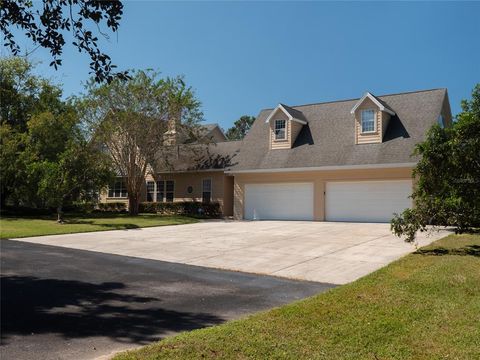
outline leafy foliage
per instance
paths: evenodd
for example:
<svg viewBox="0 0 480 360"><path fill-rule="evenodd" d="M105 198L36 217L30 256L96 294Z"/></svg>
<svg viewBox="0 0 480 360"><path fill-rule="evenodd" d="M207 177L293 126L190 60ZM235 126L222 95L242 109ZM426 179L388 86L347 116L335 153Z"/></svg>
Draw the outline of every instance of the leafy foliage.
<svg viewBox="0 0 480 360"><path fill-rule="evenodd" d="M33 65L25 59L16 57L0 58L0 118L2 124L8 124L14 129L22 132L26 130L28 121L30 117L43 111L49 111L55 114L59 113L64 109L64 104L61 99L62 92L60 88L49 81L33 74Z"/></svg>
<svg viewBox="0 0 480 360"><path fill-rule="evenodd" d="M165 215L199 215L214 218L220 217L221 213L220 204L217 202L204 203L187 201L189 202L145 202L141 203L139 209L141 213L153 213Z"/></svg>
<svg viewBox="0 0 480 360"><path fill-rule="evenodd" d="M125 212L127 211L127 207L125 202L110 202L106 203L99 203L98 206L98 210L102 211L103 212Z"/></svg>
<svg viewBox="0 0 480 360"><path fill-rule="evenodd" d="M92 136L103 145L110 156L118 174L125 177L129 201L129 211L132 215L137 214L142 189L147 171L158 155L160 150L171 145L165 142L165 135L174 137L183 129L193 128L201 120L200 104L191 88L187 86L181 77L163 79L159 78L159 74L153 71L133 71L130 80L122 81L117 79L108 84L99 85L92 80L87 86L87 95L79 102L84 110L83 116L89 123Z"/></svg>
<svg viewBox="0 0 480 360"><path fill-rule="evenodd" d="M226 133L226 135L227 139L232 140L239 140L243 139L250 129L254 122L256 117L244 115L234 122L234 126L228 129Z"/></svg>
<svg viewBox="0 0 480 360"><path fill-rule="evenodd" d="M480 83L472 91L472 101L462 101L462 111L451 127L442 128L437 125L433 126L428 133L425 141L417 145L415 154L422 156L414 171L414 175L418 180L412 196L415 206L392 219L392 230L397 236L406 235L406 241L413 241L417 231L425 231L428 224L437 225L454 226L458 232L464 232L480 226Z"/></svg>
<svg viewBox="0 0 480 360"><path fill-rule="evenodd" d="M62 100L60 88L46 80L32 74L33 65L22 59L1 59L0 66L3 75L0 90L2 95L1 124L0 130L1 140L0 165L2 169L0 176L2 208L7 204L19 206L42 208L56 207L60 213L63 206L78 200L87 201L95 197L95 192L110 181L112 172L109 159L97 142L89 136L81 122L74 104Z"/></svg>
<svg viewBox="0 0 480 360"><path fill-rule="evenodd" d="M61 58L65 44L64 32L69 31L73 37L72 44L81 52L87 53L91 60L90 67L95 76L95 81L112 81L115 77L124 79L128 76L126 72L112 73L116 66L112 64L110 57L98 48L98 39L88 25L94 25L102 35L107 36L100 29L100 25L104 24L113 32L117 32L123 12L123 3L118 0L93 0L89 1L77 0L43 0L43 7L35 7L33 2L29 0L1 0L0 15L0 29L3 33L4 45L8 47L15 56L20 55L20 49L10 28L15 27L21 29L33 43L48 50L53 58L49 65L56 69L63 63Z"/></svg>

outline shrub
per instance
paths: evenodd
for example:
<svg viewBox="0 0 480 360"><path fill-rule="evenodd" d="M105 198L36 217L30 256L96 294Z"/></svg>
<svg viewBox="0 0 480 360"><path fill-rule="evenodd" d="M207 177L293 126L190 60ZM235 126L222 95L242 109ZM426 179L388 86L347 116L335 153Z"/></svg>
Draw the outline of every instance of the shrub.
<svg viewBox="0 0 480 360"><path fill-rule="evenodd" d="M196 202L171 202L167 203L163 202L142 202L139 207L139 212L144 213L155 213L165 215L176 215L203 216L211 218L218 218L221 214L220 204L217 202L206 203Z"/></svg>
<svg viewBox="0 0 480 360"><path fill-rule="evenodd" d="M91 202L77 202L79 203L75 203L67 205L63 207L63 211L66 213L89 213L95 210L96 204Z"/></svg>
<svg viewBox="0 0 480 360"><path fill-rule="evenodd" d="M127 210L127 204L123 202L111 202L109 203L99 203L98 206L98 210L104 212L126 212Z"/></svg>

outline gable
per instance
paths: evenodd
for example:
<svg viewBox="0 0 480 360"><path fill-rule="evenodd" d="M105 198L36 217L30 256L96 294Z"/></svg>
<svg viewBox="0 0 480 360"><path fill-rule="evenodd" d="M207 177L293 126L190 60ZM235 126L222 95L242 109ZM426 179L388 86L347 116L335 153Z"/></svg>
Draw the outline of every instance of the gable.
<svg viewBox="0 0 480 360"><path fill-rule="evenodd" d="M291 149L302 128L307 122L302 112L296 109L291 108L283 104L279 104L275 109L273 109L266 119L265 122L269 129L269 135L264 139L270 143L270 149ZM285 137L280 139L276 138L276 131L275 127L278 119L285 121Z"/></svg>

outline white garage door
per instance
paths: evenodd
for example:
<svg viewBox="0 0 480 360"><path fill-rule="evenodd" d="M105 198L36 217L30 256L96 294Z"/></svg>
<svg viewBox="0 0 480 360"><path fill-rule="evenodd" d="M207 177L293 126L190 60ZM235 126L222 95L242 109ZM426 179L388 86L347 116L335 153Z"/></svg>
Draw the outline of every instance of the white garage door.
<svg viewBox="0 0 480 360"><path fill-rule="evenodd" d="M313 183L283 183L281 184L249 184L245 185L245 219L254 220L313 220Z"/></svg>
<svg viewBox="0 0 480 360"><path fill-rule="evenodd" d="M389 222L395 213L400 213L405 209L411 207L411 199L407 198L412 194L412 180L400 180L398 181L370 181L348 182L328 182L326 185L326 197L325 201L326 221L333 221L372 222Z"/></svg>

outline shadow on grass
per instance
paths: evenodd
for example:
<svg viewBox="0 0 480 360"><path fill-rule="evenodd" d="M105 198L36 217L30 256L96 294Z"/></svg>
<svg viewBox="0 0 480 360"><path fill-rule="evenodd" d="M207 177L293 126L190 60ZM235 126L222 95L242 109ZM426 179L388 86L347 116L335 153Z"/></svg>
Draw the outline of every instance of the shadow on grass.
<svg viewBox="0 0 480 360"><path fill-rule="evenodd" d="M21 335L28 336L39 334L54 334L69 338L79 338L95 336L104 336L125 343L145 344L159 339L168 332L190 330L220 323L223 319L207 313L179 312L159 307L160 299L129 294L124 284L119 282L90 283L78 281L55 279L46 279L29 276L1 276L1 343L5 344L9 337Z"/></svg>
<svg viewBox="0 0 480 360"><path fill-rule="evenodd" d="M468 245L461 248L456 248L448 249L443 247L439 247L431 249L421 249L417 250L414 254L429 255L438 256L449 255L472 256L480 257L480 245Z"/></svg>
<svg viewBox="0 0 480 360"><path fill-rule="evenodd" d="M65 219L65 220L64 224L68 224L66 225L72 224L89 225L102 227L114 229L135 229L140 228L140 226L135 224L129 223L116 223L118 224L110 223L97 223L92 220L69 219Z"/></svg>

